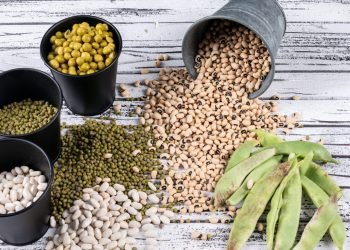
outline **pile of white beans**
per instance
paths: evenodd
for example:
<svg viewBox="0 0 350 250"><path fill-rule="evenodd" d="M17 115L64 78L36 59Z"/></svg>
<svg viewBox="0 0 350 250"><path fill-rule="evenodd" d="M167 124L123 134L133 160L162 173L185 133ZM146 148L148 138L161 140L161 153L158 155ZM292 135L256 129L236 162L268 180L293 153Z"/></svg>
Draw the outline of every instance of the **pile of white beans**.
<svg viewBox="0 0 350 250"><path fill-rule="evenodd" d="M0 214L8 214L12 213L17 212L29 206L34 202L39 199L45 190L47 186L47 182L46 178L40 171L36 171L31 169L27 166L23 166L19 167L14 167L10 172L5 171L0 173Z"/></svg>
<svg viewBox="0 0 350 250"><path fill-rule="evenodd" d="M155 226L170 223L170 219L174 216L173 212L164 208L158 208L154 205L159 203L159 198L154 194L147 195L144 191L138 191L134 189L126 192L124 186L119 184L110 185L106 180L102 183L92 188L88 188L84 189L82 199L74 201L73 206L63 212L62 219L57 223L53 216L50 220L51 227L57 227L56 233L51 241L46 245L46 250L63 250L67 249L74 250L91 249L95 250L114 249L123 249L130 250L135 249L138 244L135 237L146 237L144 243L149 250L158 249L157 234L157 230ZM148 206L143 215L142 211L147 204Z"/></svg>

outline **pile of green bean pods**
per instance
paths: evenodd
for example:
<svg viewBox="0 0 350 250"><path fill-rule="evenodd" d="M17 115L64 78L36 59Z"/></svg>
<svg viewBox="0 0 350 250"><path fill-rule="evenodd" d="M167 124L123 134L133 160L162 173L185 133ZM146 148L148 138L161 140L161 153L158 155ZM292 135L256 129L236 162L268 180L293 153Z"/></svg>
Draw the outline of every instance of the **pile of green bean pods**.
<svg viewBox="0 0 350 250"><path fill-rule="evenodd" d="M342 250L345 240L345 226L338 212L337 201L342 197L342 191L318 163L336 163L326 148L319 144L306 141L285 141L277 136L261 130L256 130L257 140L246 141L233 153L229 161L224 174L219 180L215 189L215 206L220 207L225 205L236 206L244 201L234 221L230 234L227 249L232 250L241 249L254 231L258 221L265 209L269 208L266 220L266 237L268 249L285 250L310 250L315 248L324 235L328 231L337 249ZM307 195L317 208L315 214L306 226L298 243L295 244L299 223L302 199L303 193Z"/></svg>

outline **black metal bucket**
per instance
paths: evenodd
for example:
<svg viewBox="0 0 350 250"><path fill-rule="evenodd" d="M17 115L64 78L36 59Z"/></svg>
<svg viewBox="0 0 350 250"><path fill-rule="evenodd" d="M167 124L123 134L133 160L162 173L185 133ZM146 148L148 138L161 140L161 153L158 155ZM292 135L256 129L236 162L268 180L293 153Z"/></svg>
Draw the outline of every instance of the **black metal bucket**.
<svg viewBox="0 0 350 250"><path fill-rule="evenodd" d="M41 128L31 133L19 135L12 135L0 134L0 137L17 138L28 140L40 146L46 153L51 161L52 163L59 157L61 143L60 136L60 114L63 100L61 91L59 86L52 77L45 73L35 69L26 69L15 69L4 72L0 74L0 107L15 102L21 101L30 97L33 100L45 100L57 108L57 112L50 122Z"/></svg>
<svg viewBox="0 0 350 250"><path fill-rule="evenodd" d="M29 206L17 212L4 215L0 213L0 239L8 244L15 245L24 245L33 243L42 237L47 231L49 227L49 222L51 211L50 203L51 191L51 186L53 179L53 170L50 162L44 151L39 147L33 143L24 140L16 139L0 139L0 172L9 171L16 166L27 166L35 170L40 170L46 177L48 183L47 187L40 198Z"/></svg>
<svg viewBox="0 0 350 250"><path fill-rule="evenodd" d="M197 55L198 45L202 37L211 21L214 20L222 19L238 23L248 28L257 34L262 40L266 46L271 57L271 68L269 73L264 80L260 88L248 96L251 98L255 98L263 94L269 87L274 77L275 69L275 59L283 37L286 27L286 18L282 8L276 0L232 0L212 15L201 19L194 23L187 31L183 40L182 51L183 59L186 67L191 75L194 79L197 77L197 73L194 67L195 61L195 56Z"/></svg>
<svg viewBox="0 0 350 250"><path fill-rule="evenodd" d="M115 89L118 63L118 59L122 49L122 39L120 34L116 27L107 21L101 18L88 15L79 15L67 18L55 24L46 32L41 41L40 50L41 57L45 64L51 71L54 77L62 88L64 98L68 107L73 113L86 116L101 114L109 108L110 108L113 103L115 96ZM50 37L58 31L64 31L71 28L73 24L81 23L82 22L86 22L91 25L95 25L98 23L106 23L113 35L117 49L117 55L111 64L104 69L91 74L80 76L71 75L60 72L51 67L47 60L47 56L51 49Z"/></svg>

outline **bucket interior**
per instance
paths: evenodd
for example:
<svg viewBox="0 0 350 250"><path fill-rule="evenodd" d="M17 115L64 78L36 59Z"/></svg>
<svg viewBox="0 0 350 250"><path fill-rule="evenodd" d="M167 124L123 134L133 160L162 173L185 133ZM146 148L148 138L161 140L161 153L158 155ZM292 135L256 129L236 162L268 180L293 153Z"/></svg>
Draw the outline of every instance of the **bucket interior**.
<svg viewBox="0 0 350 250"><path fill-rule="evenodd" d="M26 69L12 70L5 72L0 75L0 107L7 105L11 103L21 101L25 99L31 98L33 100L43 100L48 102L60 110L62 103L62 99L60 90L58 86L54 81L54 80L47 75L34 70Z"/></svg>

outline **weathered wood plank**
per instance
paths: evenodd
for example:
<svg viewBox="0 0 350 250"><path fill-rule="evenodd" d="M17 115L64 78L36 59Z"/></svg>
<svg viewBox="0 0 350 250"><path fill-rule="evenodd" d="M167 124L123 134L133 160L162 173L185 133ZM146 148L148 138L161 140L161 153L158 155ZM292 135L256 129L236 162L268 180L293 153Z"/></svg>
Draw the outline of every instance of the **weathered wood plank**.
<svg viewBox="0 0 350 250"><path fill-rule="evenodd" d="M281 47L276 62L276 72L297 72L301 73L310 72L321 72L337 73L341 72L350 73L349 66L350 66L349 47L318 47L316 45L313 47ZM120 59L120 67L119 72L131 72L138 68L143 67L154 68L154 61L158 54L168 54L172 60L164 64L173 67L181 67L184 65L182 59L181 47L177 46L166 45L159 47L155 47L151 41L145 43L143 48L132 48L134 42L129 41L125 43ZM25 65L30 61L40 66L41 62L37 47L33 48L17 48L15 42L11 45L9 42L7 46L0 49L1 63L5 69L12 65ZM20 35L15 36L23 40Z"/></svg>
<svg viewBox="0 0 350 250"><path fill-rule="evenodd" d="M332 23L288 23L287 28L287 32L282 43L282 47L301 46L310 47L314 46L325 47L346 47L350 44L348 40L349 36L348 29L349 31L350 23L341 23L340 25ZM191 23L149 23L120 23L114 22L115 26L119 29L124 41L145 41L152 40L167 43L170 41L181 41L185 32ZM42 36L51 25L43 23L37 24L28 24L26 25L18 24L9 25L0 23L0 37L6 37L12 39L6 39L0 46L2 48L10 47L11 42L15 42L18 47L39 45ZM15 35L20 35L19 39ZM181 46L181 42L176 45Z"/></svg>
<svg viewBox="0 0 350 250"><path fill-rule="evenodd" d="M120 0L118 1L91 1L87 4L81 1L65 1L63 4L62 1L34 1L32 4L35 8L28 9L28 5L24 2L19 1L14 3L10 1L4 1L0 2L1 16L0 22L11 23L15 22L22 23L28 23L33 22L32 17L35 17L35 22L54 22L68 16L88 13L104 17L112 21L126 22L145 21L151 22L160 21L174 22L183 21L191 21L212 13L221 6L223 6L227 1L221 0L217 1L213 0L207 1L204 6L200 0L191 1L191 8L187 8L189 3L185 0L176 1L171 4L164 1L143 1L131 0L126 3Z"/></svg>
<svg viewBox="0 0 350 250"><path fill-rule="evenodd" d="M231 224L191 223L187 224L171 224L167 225L162 229L157 229L157 233L162 236L159 240L159 249L179 249L183 250L190 249L225 249L229 233L231 228ZM266 249L266 237L265 233L254 232L244 249L258 250L262 250ZM208 241L192 240L190 234L194 231L198 231L204 233L209 233L213 235L212 239ZM318 250L333 249L334 247L329 236L326 236L317 247ZM39 242L35 243L37 247L34 249L44 249L47 239L47 237L53 235L53 230L50 230ZM29 247L19 247L0 245L1 250L25 250ZM137 244L138 248L143 249L145 243L143 238L137 236ZM346 222L346 230L347 240L350 236L350 224ZM343 249L348 249L350 246L348 241ZM300 231L304 228L305 224L301 222Z"/></svg>
<svg viewBox="0 0 350 250"><path fill-rule="evenodd" d="M190 224L181 224L168 226L168 229L162 233L162 239L160 242L160 249L194 249L225 249L226 245L227 238L231 228L231 224L222 224L218 225L198 223L192 223ZM258 233L254 233L247 244L246 249L266 249L266 245L265 234ZM211 233L213 236L212 240L208 241L195 241L190 239L190 235L192 231L196 231L208 233ZM317 249L330 249L331 243L328 238L327 241L321 243L320 247ZM347 224L347 236L349 237L350 233L349 231L349 227ZM178 230L184 230L179 234L177 234ZM173 240L174 238L178 238L177 235L179 236L179 240ZM306 225L303 222L302 226Z"/></svg>
<svg viewBox="0 0 350 250"><path fill-rule="evenodd" d="M279 104L280 113L290 115L295 112L302 113L301 122L308 124L312 124L314 126L326 124L335 125L338 123L340 124L349 123L350 119L350 100L335 100L331 102L327 100L300 100L296 101L292 100L279 100ZM65 107L62 112L63 120L75 119L77 117L73 115L69 116L71 114ZM123 102L124 105L134 105L131 103ZM141 103L136 104L140 105Z"/></svg>
<svg viewBox="0 0 350 250"><path fill-rule="evenodd" d="M310 47L314 46L323 47L347 47L349 44L349 31L350 23L287 23L287 32L282 43L282 47L301 46ZM121 31L124 41L141 42L147 42L142 46L157 46L157 43L168 44L174 46L181 46L181 41L185 32L192 23L158 23L158 25L155 23L119 23L115 22L116 27ZM10 46L13 41L19 47L27 47L30 45L38 45L44 32L52 25L43 23L22 25L20 24L9 25L0 23L0 37L4 37L11 38L5 40L0 46L0 48L14 48ZM168 31L167 36L162 36L167 29ZM16 35L21 35L22 38L17 38ZM151 45L147 41L152 41ZM170 43L174 41L177 43ZM163 39L159 39L161 36ZM31 39L28 40L23 38Z"/></svg>
<svg viewBox="0 0 350 250"><path fill-rule="evenodd" d="M323 139L325 144L328 145L350 145L350 130L349 128L339 127L305 127L303 128L298 128L291 131L291 133L287 136L289 140L298 140L304 138L306 137L304 136L308 136L310 137L310 141L317 142L320 140L318 139Z"/></svg>
<svg viewBox="0 0 350 250"><path fill-rule="evenodd" d="M300 58L296 56L293 58L287 58L294 53L290 50L289 54L281 54L284 58L281 57L277 58L276 67L276 76L275 81L303 81L308 80L314 82L330 81L338 83L340 80L340 84L347 83L346 77L350 74L350 63L345 61L343 62L336 61L333 59L327 59L328 56L324 55L324 59ZM168 54L171 58L169 61L162 63L162 67L184 67L180 52L172 52L168 49L154 49L149 48L149 53L143 52L133 51L126 49L121 54L119 61L118 75L131 74L139 74L141 68L148 68L155 73L159 72L159 68L154 68L155 58L160 54ZM17 67L27 67L28 65L45 70L44 63L41 61L40 56L35 53L38 49L23 49L19 50L11 49L12 50L0 51L0 65L2 71ZM328 57L333 58L333 54ZM340 93L344 94L344 92L337 92ZM144 49L146 52L147 48Z"/></svg>
<svg viewBox="0 0 350 250"><path fill-rule="evenodd" d="M47 22L51 23L71 15L88 13L105 17L113 21L125 22L144 21L153 22L157 21L176 22L191 22L204 16L213 13L227 2L223 0L217 1L212 0L206 1L205 5L199 0L189 2L185 0L174 1L170 6L168 1L146 1L142 2L135 0L129 0L127 4L122 0L114 1L89 1L88 5L81 1L34 1L30 4L36 8L29 8L25 1L14 1L7 0L0 2L0 8L1 12L0 19L0 23L28 23L35 22ZM289 22L299 21L308 22L326 21L331 22L343 22L350 21L350 6L346 2L340 1L296 1L298 2L281 1L281 4L285 11Z"/></svg>
<svg viewBox="0 0 350 250"><path fill-rule="evenodd" d="M209 223L209 218L214 217L221 219L227 218L227 212L204 212L202 213L196 213L184 214L182 215L180 214L175 217L176 220L183 219L186 221L189 220L191 223L196 222L202 222ZM338 201L339 207L339 214L341 215L344 222L350 222L350 212L349 208L350 202L349 203L350 195L350 189L343 189L343 197ZM300 216L300 220L304 222L309 220L312 216L316 209L312 202L308 198L304 193L303 199L303 203L302 210ZM261 216L260 221L265 222L267 214L265 210L263 215ZM240 203L237 207L241 207Z"/></svg>
<svg viewBox="0 0 350 250"><path fill-rule="evenodd" d="M289 99L295 95L299 96L304 100L344 100L349 99L350 85L346 79L350 76L349 74L332 74L322 73L298 74L294 73L290 74L284 73L276 73L276 78L269 89L262 97L265 98L269 98L274 95L278 95L282 99ZM145 87L142 86L137 88L132 85L136 80L153 79L157 78L157 73L152 74L142 75L136 73L132 74L124 74L119 71L117 79L118 84L119 82L127 83L131 97L141 97L144 93ZM44 71L50 72L38 58L38 64L33 65L33 60L29 59L27 60L23 59L21 64L10 63L5 65L1 64L3 70L7 70L19 67L28 67L28 65ZM165 65L171 65L171 62L166 62ZM117 98L120 98L119 94L117 92ZM292 80L288 80L288 78L295 78Z"/></svg>
<svg viewBox="0 0 350 250"><path fill-rule="evenodd" d="M300 101L280 100L280 112L289 114L296 111L302 113L302 122L307 126L293 131L287 139L299 139L306 135L311 135L312 140L324 139L327 147L336 157L340 165L329 164L324 167L344 189L344 196L340 201L340 212L347 222L347 241L350 242L350 167L350 123L349 100L350 86L349 81L350 47L350 5L348 0L280 0L286 11L288 23L287 32L282 44L276 65L277 69L276 77L272 86L263 97L268 98L276 93L283 99L289 99L293 94L303 97ZM184 33L191 23L199 18L212 13L227 1L222 0L194 1L180 0L175 2L150 0L150 1L129 0L103 1L14 1L6 0L0 2L0 71L12 68L30 66L48 71L40 60L38 48L42 35L54 22L71 15L85 13L101 16L115 23L120 30L124 39L124 50L120 60L118 82L127 82L133 97L142 97L144 88L135 88L130 85L135 80L156 77L158 70L152 66L156 55L163 53L170 54L171 58L164 66L173 67L184 66L181 57L181 41ZM224 249L229 231L230 225L220 224L192 223L196 220L205 222L211 214L193 214L187 215L193 222L188 224L171 224L160 231L160 249ZM142 102L123 101L117 93L117 102L123 104L123 115L116 117L119 124L137 124L137 118L127 117L128 112L136 105L142 105ZM214 233L212 241L192 241L189 234L194 230ZM266 249L264 236L256 233L249 242L247 249ZM83 122L82 117L73 115L64 107L61 120L73 124ZM310 217L315 209L307 204L303 207L302 218L304 220ZM152 74L140 75L139 70L143 67L151 68ZM26 247L8 247L0 244L0 249L29 249ZM37 249L44 249L45 239L36 244ZM329 249L332 245L323 242L319 249ZM139 238L138 243L143 244L143 240ZM344 249L350 248L349 243Z"/></svg>
<svg viewBox="0 0 350 250"><path fill-rule="evenodd" d="M298 58L296 57L292 59L286 58L278 58L277 60L275 80L271 87L264 96L269 96L277 94L284 98L289 98L294 95L299 95L306 99L349 99L350 84L348 84L349 74L347 70L349 67L349 61L344 62L333 59L315 62L315 60L307 58ZM119 62L118 82L132 83L134 81L147 78L155 78L159 69L154 68L154 59L160 54L164 53L169 54L171 59L163 64L164 67L182 67L183 63L181 57L180 51L172 52L175 49L163 48L158 48L132 49L126 48L121 55ZM0 51L0 71L7 70L18 67L34 67L48 72L48 69L45 67L38 54L38 49L34 48L32 49L29 48L25 49L10 49ZM146 75L139 75L140 69L144 67L149 68L156 74ZM282 53L280 56L290 57L294 54L291 50L288 55ZM141 92L132 92L133 96L139 96ZM146 53L147 49L150 52Z"/></svg>

